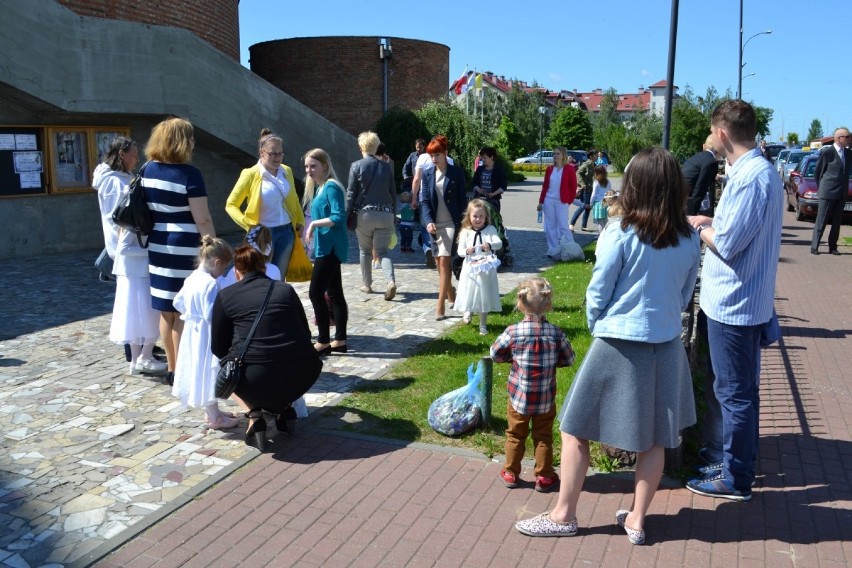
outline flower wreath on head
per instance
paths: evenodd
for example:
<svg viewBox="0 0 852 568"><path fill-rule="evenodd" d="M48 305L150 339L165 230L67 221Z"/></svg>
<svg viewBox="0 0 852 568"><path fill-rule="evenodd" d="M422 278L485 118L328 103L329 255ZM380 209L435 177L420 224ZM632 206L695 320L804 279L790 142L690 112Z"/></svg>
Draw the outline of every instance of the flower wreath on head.
<svg viewBox="0 0 852 568"><path fill-rule="evenodd" d="M257 242L257 237L263 227L261 225L257 225L248 230L246 237L246 241L251 247L260 252L263 256L267 257L271 254L272 250L272 244L268 243L262 250Z"/></svg>

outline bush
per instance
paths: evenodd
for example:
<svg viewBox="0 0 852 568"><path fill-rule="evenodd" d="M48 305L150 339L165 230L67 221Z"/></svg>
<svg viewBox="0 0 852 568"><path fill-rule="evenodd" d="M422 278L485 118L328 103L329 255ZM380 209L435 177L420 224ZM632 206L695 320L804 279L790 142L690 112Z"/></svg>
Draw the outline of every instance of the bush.
<svg viewBox="0 0 852 568"><path fill-rule="evenodd" d="M394 163L396 186L400 186L402 178L402 168L410 153L414 151L414 143L416 139L423 138L428 141L430 137L428 129L414 112L397 107L392 107L376 124L375 131L385 146L386 153L390 156Z"/></svg>

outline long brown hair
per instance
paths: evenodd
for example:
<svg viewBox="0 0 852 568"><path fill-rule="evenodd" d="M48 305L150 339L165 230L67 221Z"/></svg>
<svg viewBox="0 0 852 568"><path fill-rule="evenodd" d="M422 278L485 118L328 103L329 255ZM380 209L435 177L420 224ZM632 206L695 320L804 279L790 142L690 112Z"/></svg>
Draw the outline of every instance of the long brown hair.
<svg viewBox="0 0 852 568"><path fill-rule="evenodd" d="M667 151L661 148L655 147L642 150L635 155L624 177L619 201L624 210L621 226L625 230L632 225L640 241L659 249L677 245L681 236L689 236L691 230L684 211L688 193L688 188L677 160Z"/></svg>

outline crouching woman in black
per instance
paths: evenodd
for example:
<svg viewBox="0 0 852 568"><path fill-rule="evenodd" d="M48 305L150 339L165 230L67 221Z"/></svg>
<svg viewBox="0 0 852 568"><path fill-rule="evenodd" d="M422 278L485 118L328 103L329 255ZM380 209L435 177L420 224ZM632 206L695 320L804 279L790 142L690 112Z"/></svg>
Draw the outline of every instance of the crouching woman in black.
<svg viewBox="0 0 852 568"><path fill-rule="evenodd" d="M265 260L259 252L246 244L236 250L234 267L238 282L220 291L215 300L212 313L211 346L213 354L220 358L226 356L232 348L236 351L248 333L271 285L274 285L269 302L246 351L244 377L235 390L234 397L247 411L246 417L250 419L245 442L264 451L266 444L266 422L263 415L264 411L276 416L276 425L279 431L289 431L287 423L296 418L292 403L310 389L319 377L323 363L313 345L308 322L301 302L292 286L283 282L270 280L265 274Z"/></svg>

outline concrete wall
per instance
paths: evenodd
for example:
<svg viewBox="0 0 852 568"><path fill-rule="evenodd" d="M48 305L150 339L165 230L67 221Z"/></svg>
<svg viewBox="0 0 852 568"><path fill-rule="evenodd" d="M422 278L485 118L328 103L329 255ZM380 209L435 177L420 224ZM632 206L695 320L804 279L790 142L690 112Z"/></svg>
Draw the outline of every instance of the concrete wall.
<svg viewBox="0 0 852 568"><path fill-rule="evenodd" d="M4 0L0 34L0 125L130 125L132 137L144 145L152 126L171 113L189 119L196 128L196 150L193 162L204 174L217 232L226 233L238 230L224 212L224 201L242 169L256 162L256 143L260 129L267 126L284 136L285 162L303 175L299 157L312 147L326 148L341 175L346 174L350 162L360 157L354 137L185 30L75 15L53 0ZM94 194L74 194L0 199L0 258L98 248L103 245L98 221L98 210Z"/></svg>

